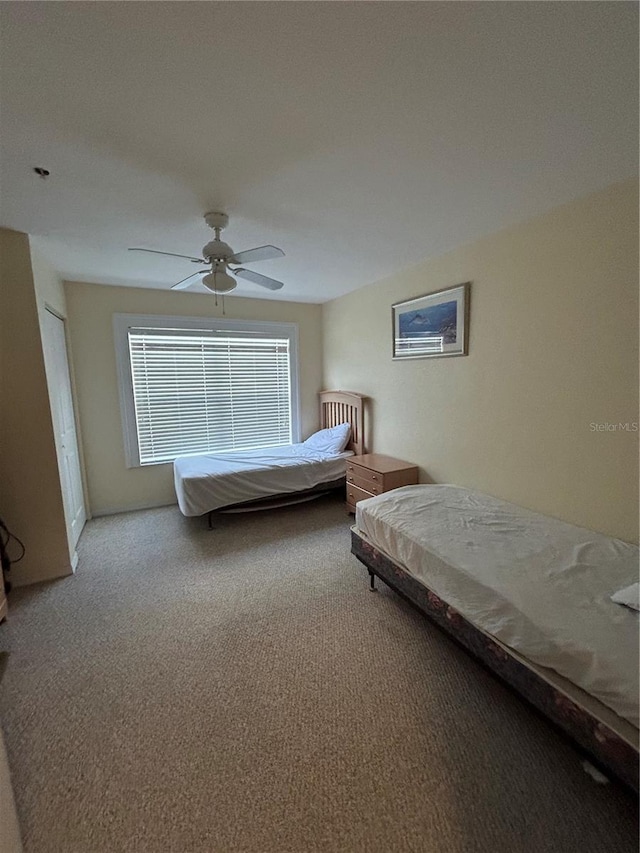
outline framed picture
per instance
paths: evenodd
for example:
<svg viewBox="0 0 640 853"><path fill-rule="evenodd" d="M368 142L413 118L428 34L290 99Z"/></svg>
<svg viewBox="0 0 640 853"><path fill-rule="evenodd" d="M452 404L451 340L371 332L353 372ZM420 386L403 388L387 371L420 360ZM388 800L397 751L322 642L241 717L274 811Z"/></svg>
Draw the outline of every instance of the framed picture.
<svg viewBox="0 0 640 853"><path fill-rule="evenodd" d="M415 298L392 305L393 335L393 359L399 359L468 355L468 343L470 283L464 283L457 286Z"/></svg>

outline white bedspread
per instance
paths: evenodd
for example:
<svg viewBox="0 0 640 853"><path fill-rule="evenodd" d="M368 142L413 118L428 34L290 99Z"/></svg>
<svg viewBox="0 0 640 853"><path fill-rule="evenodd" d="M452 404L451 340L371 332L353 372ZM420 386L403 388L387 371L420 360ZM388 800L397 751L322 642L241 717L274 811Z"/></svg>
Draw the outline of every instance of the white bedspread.
<svg viewBox="0 0 640 853"><path fill-rule="evenodd" d="M592 695L638 728L638 650L639 614L610 601L611 594L638 579L638 547L524 509L480 493L454 486L407 486L356 504L356 526L366 538L476 625L536 664L553 669Z"/></svg>
<svg viewBox="0 0 640 853"><path fill-rule="evenodd" d="M273 448L210 454L179 458L174 461L174 480L179 507L184 516L197 516L219 508L247 501L306 490L337 479L346 474L346 458L354 454L349 450L339 454L327 455L310 449L301 443Z"/></svg>

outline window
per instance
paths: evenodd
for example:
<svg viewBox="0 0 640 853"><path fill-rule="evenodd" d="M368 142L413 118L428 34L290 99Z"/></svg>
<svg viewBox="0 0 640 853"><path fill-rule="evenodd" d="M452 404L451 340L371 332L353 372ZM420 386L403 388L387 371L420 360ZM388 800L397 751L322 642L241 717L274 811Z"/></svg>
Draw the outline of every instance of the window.
<svg viewBox="0 0 640 853"><path fill-rule="evenodd" d="M114 319L126 459L129 467L169 462L182 455L285 445L299 440L297 409L297 327L293 324L273 324L194 318L148 317L115 314Z"/></svg>

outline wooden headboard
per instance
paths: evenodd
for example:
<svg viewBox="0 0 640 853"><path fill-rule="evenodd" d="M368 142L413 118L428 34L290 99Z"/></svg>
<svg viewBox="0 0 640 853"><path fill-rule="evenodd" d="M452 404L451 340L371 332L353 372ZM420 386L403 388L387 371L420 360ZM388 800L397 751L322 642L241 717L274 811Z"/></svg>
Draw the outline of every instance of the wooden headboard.
<svg viewBox="0 0 640 853"><path fill-rule="evenodd" d="M351 424L351 437L346 449L351 450L357 455L361 455L365 452L364 445L364 401L366 397L360 394L344 391L324 391L319 393L320 403L320 416L321 428L326 428L347 422Z"/></svg>

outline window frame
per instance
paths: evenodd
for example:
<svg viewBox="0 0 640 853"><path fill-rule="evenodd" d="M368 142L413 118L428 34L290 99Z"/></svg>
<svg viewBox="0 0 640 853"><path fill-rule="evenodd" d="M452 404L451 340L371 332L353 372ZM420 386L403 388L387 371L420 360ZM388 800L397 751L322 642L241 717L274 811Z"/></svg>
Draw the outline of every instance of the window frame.
<svg viewBox="0 0 640 853"><path fill-rule="evenodd" d="M158 329L214 332L218 331L223 335L236 331L261 336L287 338L289 342L291 405L291 430L293 443L300 442L300 416L298 324L285 322L279 323L209 317L191 317L167 315L147 315L114 313L113 320L117 378L122 428L125 463L127 468L145 468L160 465L173 465L171 461L141 463L140 458L128 335L130 329L151 328Z"/></svg>

